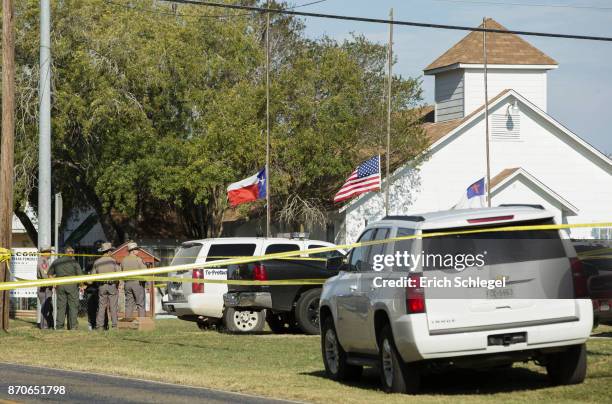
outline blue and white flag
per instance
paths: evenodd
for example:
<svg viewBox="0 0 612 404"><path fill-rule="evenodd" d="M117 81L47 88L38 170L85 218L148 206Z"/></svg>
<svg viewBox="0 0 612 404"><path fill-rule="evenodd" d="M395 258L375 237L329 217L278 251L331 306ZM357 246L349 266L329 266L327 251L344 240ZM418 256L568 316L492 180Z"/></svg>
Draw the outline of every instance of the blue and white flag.
<svg viewBox="0 0 612 404"><path fill-rule="evenodd" d="M452 209L460 209L477 208L486 207L486 184L484 177L468 186L466 190L463 194L460 200Z"/></svg>

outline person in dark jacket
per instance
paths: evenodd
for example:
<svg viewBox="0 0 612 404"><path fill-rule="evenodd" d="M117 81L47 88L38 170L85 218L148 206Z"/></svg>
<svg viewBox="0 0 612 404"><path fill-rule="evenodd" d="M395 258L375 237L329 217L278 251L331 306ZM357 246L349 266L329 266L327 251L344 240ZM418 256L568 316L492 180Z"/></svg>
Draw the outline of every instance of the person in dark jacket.
<svg viewBox="0 0 612 404"><path fill-rule="evenodd" d="M67 313L68 317L68 329L73 330L78 329L78 323L77 319L79 304L79 286L77 282L73 284L61 285L56 286L56 329L64 329L64 323ZM83 273L80 266L73 257L74 251L73 247L67 246L64 251L65 254L54 261L49 269L48 273L49 277L62 277L83 275Z"/></svg>

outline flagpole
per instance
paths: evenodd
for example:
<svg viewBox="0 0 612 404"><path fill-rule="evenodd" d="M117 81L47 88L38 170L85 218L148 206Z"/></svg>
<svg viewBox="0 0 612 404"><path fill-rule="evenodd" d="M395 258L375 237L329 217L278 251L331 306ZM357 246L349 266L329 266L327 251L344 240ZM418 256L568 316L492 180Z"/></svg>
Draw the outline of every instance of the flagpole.
<svg viewBox="0 0 612 404"><path fill-rule="evenodd" d="M271 225L270 214L271 210L270 203L270 158L270 87L269 89L270 81L270 43L269 39L270 21L270 13L266 12L266 34L265 38L266 54L266 151L265 174L266 204L266 233L267 237L271 237ZM267 6L269 9L269 0L268 0Z"/></svg>
<svg viewBox="0 0 612 404"><path fill-rule="evenodd" d="M390 177L389 179L390 171L390 143L391 121L391 114L392 102L391 98L392 92L392 56L393 34L393 25L392 22L389 26L388 60L388 88L387 101L388 105L387 116L387 128L386 151L386 175L385 180L386 184L385 191L385 211L386 215L389 215L389 199ZM391 8L389 16L391 21L393 20L393 8Z"/></svg>
<svg viewBox="0 0 612 404"><path fill-rule="evenodd" d="M485 186L487 194L487 206L491 208L490 179L490 162L489 127L488 95L487 64L487 54L486 35L486 31L483 31L483 48L484 82L485 114L486 154L486 182ZM486 17L483 18L483 28L487 29L486 28Z"/></svg>

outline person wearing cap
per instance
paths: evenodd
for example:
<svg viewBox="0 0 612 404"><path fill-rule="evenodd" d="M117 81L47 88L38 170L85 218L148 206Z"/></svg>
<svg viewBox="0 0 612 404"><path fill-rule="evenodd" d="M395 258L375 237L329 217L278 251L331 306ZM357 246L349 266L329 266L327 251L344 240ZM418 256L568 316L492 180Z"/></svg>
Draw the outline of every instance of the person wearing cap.
<svg viewBox="0 0 612 404"><path fill-rule="evenodd" d="M70 331L78 329L78 324L77 319L79 304L79 286L77 282L73 284L56 285L56 329L64 329L64 322L67 314L68 316L68 322L67 327ZM62 277L83 275L81 268L74 258L74 249L67 245L64 250L64 255L55 260L51 265L48 272L49 277Z"/></svg>
<svg viewBox="0 0 612 404"><path fill-rule="evenodd" d="M131 318L135 307L139 317L145 317L145 291L144 282L136 280L127 280L124 282L125 304L125 318ZM142 259L137 255L138 246L135 242L131 242L126 246L130 254L124 258L121 264L122 270L124 271L140 269L145 269L146 266Z"/></svg>
<svg viewBox="0 0 612 404"><path fill-rule="evenodd" d="M98 281L98 307L96 319L96 330L103 329L106 315L107 308L109 309L111 318L112 328L117 328L118 298L118 280ZM103 242L99 251L104 254L94 262L91 274L102 274L116 272L120 271L121 269L116 260L110 255L113 249L112 244L108 242Z"/></svg>
<svg viewBox="0 0 612 404"><path fill-rule="evenodd" d="M39 329L46 329L53 328L53 306L52 302L53 288L52 286L43 286L38 288L37 293L40 309L40 316ZM53 250L50 246L44 246L40 249L38 258L37 267L37 279L49 279L48 273L50 256Z"/></svg>

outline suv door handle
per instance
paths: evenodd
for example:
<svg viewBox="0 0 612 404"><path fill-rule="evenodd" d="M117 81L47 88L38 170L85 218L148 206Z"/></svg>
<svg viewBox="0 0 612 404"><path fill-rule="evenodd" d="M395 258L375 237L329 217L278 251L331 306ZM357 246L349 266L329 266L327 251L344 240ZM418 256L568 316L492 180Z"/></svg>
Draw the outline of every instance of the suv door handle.
<svg viewBox="0 0 612 404"><path fill-rule="evenodd" d="M357 285L350 285L349 288L351 292L353 292L357 291L358 288Z"/></svg>

